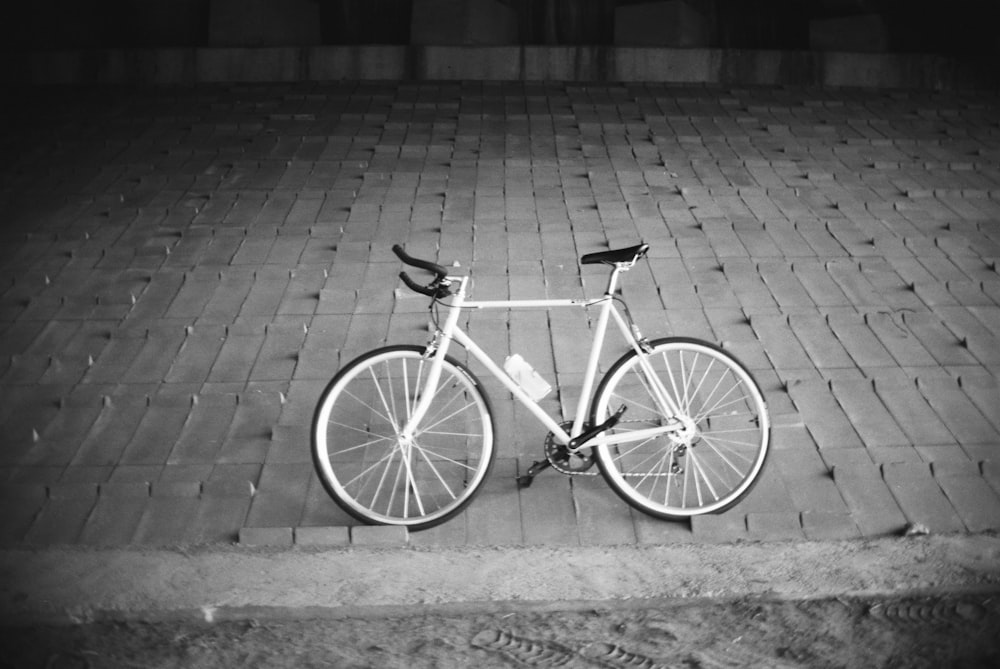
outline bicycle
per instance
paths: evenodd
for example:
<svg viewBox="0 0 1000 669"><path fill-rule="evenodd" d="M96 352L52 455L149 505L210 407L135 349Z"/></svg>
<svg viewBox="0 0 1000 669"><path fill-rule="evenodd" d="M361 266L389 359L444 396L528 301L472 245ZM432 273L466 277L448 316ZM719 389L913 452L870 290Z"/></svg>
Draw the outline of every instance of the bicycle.
<svg viewBox="0 0 1000 669"><path fill-rule="evenodd" d="M390 345L364 353L339 370L319 398L312 424L312 454L317 473L330 497L352 517L369 524L401 525L417 531L450 520L470 503L489 473L495 456L495 422L492 406L480 382L467 365L448 354L452 343L462 346L550 431L544 442L544 457L516 479L519 487L527 487L548 466L568 475L585 473L595 463L611 488L631 506L654 517L676 521L729 509L746 496L759 477L768 454L770 427L765 399L752 375L737 359L713 343L683 336L646 340L617 292L619 278L648 253L648 244L583 255L581 264L603 264L612 268L604 295L593 299L469 300L470 276L454 276L434 262L411 257L397 243L392 250L404 264L431 272L435 278L423 286L401 271L400 278L408 288L431 299L430 309L435 332L427 345ZM513 355L500 367L459 325L460 315L467 310L599 308L575 417L561 423L537 403L549 385ZM613 321L630 347L608 370L593 391L608 324ZM445 309L443 325L438 314Z"/></svg>

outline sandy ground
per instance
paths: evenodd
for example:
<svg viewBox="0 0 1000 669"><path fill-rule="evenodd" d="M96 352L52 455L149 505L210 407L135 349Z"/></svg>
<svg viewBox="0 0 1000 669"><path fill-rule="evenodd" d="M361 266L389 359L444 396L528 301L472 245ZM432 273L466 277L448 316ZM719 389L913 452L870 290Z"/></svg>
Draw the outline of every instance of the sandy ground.
<svg viewBox="0 0 1000 669"><path fill-rule="evenodd" d="M958 537L924 536L861 542L566 548L264 550L226 549L6 551L0 554L4 622L0 666L21 667L294 667L465 667L469 666L692 667L883 667L998 666L1000 646L1000 539L990 536Z"/></svg>

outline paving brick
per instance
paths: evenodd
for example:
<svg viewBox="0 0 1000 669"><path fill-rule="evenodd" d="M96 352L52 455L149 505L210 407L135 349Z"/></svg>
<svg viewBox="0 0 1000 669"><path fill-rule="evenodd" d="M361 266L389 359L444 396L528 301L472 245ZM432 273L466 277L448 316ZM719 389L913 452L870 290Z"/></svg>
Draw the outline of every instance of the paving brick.
<svg viewBox="0 0 1000 669"><path fill-rule="evenodd" d="M807 539L811 541L832 541L856 539L861 537L861 533L857 525L849 514L820 511L807 511L802 513L801 519L802 529Z"/></svg>
<svg viewBox="0 0 1000 669"><path fill-rule="evenodd" d="M0 499L3 503L4 511L0 516L0 545L14 544L22 540L27 533L35 518L47 501L47 492L45 486L40 484L20 484L5 482L0 485Z"/></svg>
<svg viewBox="0 0 1000 669"><path fill-rule="evenodd" d="M163 480L151 483L150 496L170 498L197 498L201 493L201 481Z"/></svg>
<svg viewBox="0 0 1000 669"><path fill-rule="evenodd" d="M333 526L329 527L298 527L294 528L294 541L296 545L307 546L342 546L350 544L350 528L346 526Z"/></svg>
<svg viewBox="0 0 1000 669"><path fill-rule="evenodd" d="M847 415L848 419L867 447L896 446L908 445L909 441L895 420L879 399L870 380L854 381L835 381L831 384L834 395Z"/></svg>
<svg viewBox="0 0 1000 669"><path fill-rule="evenodd" d="M186 272L183 276L183 280L165 313L166 318L179 319L194 319L199 317L210 300L221 279L217 271L199 269L192 272Z"/></svg>
<svg viewBox="0 0 1000 669"><path fill-rule="evenodd" d="M834 335L826 321L825 317L818 314L806 314L794 313L789 315L789 325L800 343L807 353L812 364L816 367L821 369L854 368L854 361Z"/></svg>
<svg viewBox="0 0 1000 669"><path fill-rule="evenodd" d="M745 309L755 309L763 307L776 307L776 302L766 284L761 280L754 264L750 261L743 261L726 257L722 264L727 279L741 305Z"/></svg>
<svg viewBox="0 0 1000 669"><path fill-rule="evenodd" d="M241 545L250 546L291 546L293 543L293 528L289 527L244 527L239 529L238 540Z"/></svg>
<svg viewBox="0 0 1000 669"><path fill-rule="evenodd" d="M517 474L517 461L513 458L498 458L476 497L467 509L467 543L471 545L519 545L523 542L520 497L515 479Z"/></svg>
<svg viewBox="0 0 1000 669"><path fill-rule="evenodd" d="M356 546L371 547L386 547L406 545L409 541L409 533L405 527L397 526L370 526L358 525L350 528L351 544Z"/></svg>
<svg viewBox="0 0 1000 669"><path fill-rule="evenodd" d="M974 373L964 374L959 377L960 386L962 390L976 406L985 418L991 422L994 427L1000 429L1000 413L997 409L1000 405L1000 384L994 375L987 372L982 373L978 371Z"/></svg>
<svg viewBox="0 0 1000 669"><path fill-rule="evenodd" d="M828 384L824 382L809 381L789 384L789 394L802 416L806 427L815 440L820 449L861 447L862 443L847 417L836 401Z"/></svg>
<svg viewBox="0 0 1000 669"><path fill-rule="evenodd" d="M947 427L935 413L917 387L915 381L897 382L875 379L874 386L876 393L895 419L896 423L906 434L911 443L919 445L941 444L953 441L954 437Z"/></svg>
<svg viewBox="0 0 1000 669"><path fill-rule="evenodd" d="M251 381L270 380L282 380L291 378L297 362L296 354L302 347L306 332L302 327L290 326L279 326L269 324L266 328L266 335L249 377Z"/></svg>
<svg viewBox="0 0 1000 669"><path fill-rule="evenodd" d="M247 381L264 340L264 336L254 335L232 335L226 337L206 380L215 383L235 382L240 383Z"/></svg>
<svg viewBox="0 0 1000 669"><path fill-rule="evenodd" d="M247 522L250 527L293 527L298 525L304 508L309 479L312 474L311 464L283 464L271 463L262 468L258 488L255 492Z"/></svg>
<svg viewBox="0 0 1000 669"><path fill-rule="evenodd" d="M870 368L893 367L897 366L897 362L863 321L861 317L849 314L830 314L828 321L835 335L854 360L856 365L867 372Z"/></svg>
<svg viewBox="0 0 1000 669"><path fill-rule="evenodd" d="M195 328L189 328L187 335L180 349L174 358L168 371L163 378L167 383L205 382L212 367L225 341L225 330L223 326L200 325Z"/></svg>
<svg viewBox="0 0 1000 669"><path fill-rule="evenodd" d="M24 538L26 544L45 546L76 543L96 502L96 496L80 497L66 497L58 496L54 498L50 498L35 517Z"/></svg>
<svg viewBox="0 0 1000 669"><path fill-rule="evenodd" d="M847 297L851 304L858 307L884 305L886 301L864 276L856 262L844 260L835 260L827 263L826 267L831 276Z"/></svg>
<svg viewBox="0 0 1000 669"><path fill-rule="evenodd" d="M758 335L774 367L779 370L786 369L807 369L812 367L812 361L788 325L787 316L773 316L761 314L753 314L750 318L750 325Z"/></svg>
<svg viewBox="0 0 1000 669"><path fill-rule="evenodd" d="M749 538L756 540L769 541L791 541L804 539L805 535L800 520L800 514L796 511L785 511L781 512L749 512L746 517Z"/></svg>
<svg viewBox="0 0 1000 669"><path fill-rule="evenodd" d="M748 538L746 514L738 509L715 515L698 515L691 518L691 530L694 537L698 542L713 543L734 543Z"/></svg>
<svg viewBox="0 0 1000 669"><path fill-rule="evenodd" d="M123 375L120 380L125 383L158 383L163 380L171 365L174 358L184 341L185 333L182 325L178 324L170 328L159 328L150 331L149 335L145 339L142 346Z"/></svg>
<svg viewBox="0 0 1000 669"><path fill-rule="evenodd" d="M145 511L146 506L149 502L149 483L101 483L99 497L82 530L79 541L85 544L107 546L130 544Z"/></svg>
<svg viewBox="0 0 1000 669"><path fill-rule="evenodd" d="M183 425L177 434L175 443L166 460L170 464L214 463L232 423L237 407L237 394L207 394L193 397L190 411Z"/></svg>
<svg viewBox="0 0 1000 669"><path fill-rule="evenodd" d="M546 472L537 477L530 487L519 489L520 503L524 543L530 545L579 545L580 539L576 524L576 514L569 481L567 477L550 472ZM525 469L528 465L522 464Z"/></svg>
<svg viewBox="0 0 1000 669"><path fill-rule="evenodd" d="M926 313L904 312L903 317L903 322L940 365L974 365L977 361L961 343L958 338L945 327L935 315Z"/></svg>
<svg viewBox="0 0 1000 669"><path fill-rule="evenodd" d="M979 321L966 307L955 307L937 307L934 312L940 316L945 327L953 333L962 347L966 349L978 362L984 365L1000 365L1000 337Z"/></svg>
<svg viewBox="0 0 1000 669"><path fill-rule="evenodd" d="M117 336L114 333L108 343L84 376L84 382L93 384L112 383L118 383L129 368L133 359L139 354L146 342L143 338Z"/></svg>
<svg viewBox="0 0 1000 669"><path fill-rule="evenodd" d="M966 527L969 532L983 532L1000 528L1000 495L973 468L973 472L940 471L935 467L934 474L936 480Z"/></svg>
<svg viewBox="0 0 1000 669"><path fill-rule="evenodd" d="M571 479L574 502L576 509L576 521L581 545L609 545L632 544L637 541L630 508L609 487L602 477L594 476L576 476Z"/></svg>
<svg viewBox="0 0 1000 669"><path fill-rule="evenodd" d="M800 307L810 308L814 306L814 302L791 269L791 265L781 261L759 262L758 269L762 278L774 297L780 308L785 309ZM754 257L759 257L755 253Z"/></svg>
<svg viewBox="0 0 1000 669"><path fill-rule="evenodd" d="M910 331L899 315L880 312L871 312L864 315L864 322L876 336L881 344L885 347L900 366L915 367L933 366L937 364L936 360Z"/></svg>
<svg viewBox="0 0 1000 669"><path fill-rule="evenodd" d="M38 439L20 459L22 465L43 464L67 464L72 461L79 447L81 434L86 434L101 411L99 406L72 407L63 405L55 414L47 425L38 425Z"/></svg>
<svg viewBox="0 0 1000 669"><path fill-rule="evenodd" d="M128 445L122 453L118 461L124 464L161 464L165 463L189 414L189 407L150 406L139 423Z"/></svg>
<svg viewBox="0 0 1000 669"><path fill-rule="evenodd" d="M904 529L908 521L890 490L880 475L879 469L873 464L867 464L837 466L833 468L834 480L850 511L852 517L864 537L869 537L899 533Z"/></svg>
<svg viewBox="0 0 1000 669"><path fill-rule="evenodd" d="M199 504L197 497L162 496L157 494L157 486L153 485L153 494L142 514L132 538L134 543L146 545L173 545L191 542L190 528L197 515Z"/></svg>
<svg viewBox="0 0 1000 669"><path fill-rule="evenodd" d="M930 469L926 463L895 463L882 466L883 478L903 512L911 524L924 526L934 533L960 532L965 530L965 526L931 474Z"/></svg>
<svg viewBox="0 0 1000 669"><path fill-rule="evenodd" d="M946 378L931 378L919 377L918 382L918 389L944 424L961 444L994 443L1000 442L1000 434L968 398L955 380Z"/></svg>

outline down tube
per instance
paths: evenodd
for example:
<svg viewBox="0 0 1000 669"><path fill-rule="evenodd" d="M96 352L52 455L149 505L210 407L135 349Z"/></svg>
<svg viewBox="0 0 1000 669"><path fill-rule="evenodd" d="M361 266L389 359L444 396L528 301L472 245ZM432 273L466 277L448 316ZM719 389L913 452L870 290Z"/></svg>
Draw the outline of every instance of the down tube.
<svg viewBox="0 0 1000 669"><path fill-rule="evenodd" d="M465 332L457 326L452 335L454 339L475 357L481 363L542 423L550 430L561 443L565 444L569 442L570 437L560 425L544 410L523 391Z"/></svg>

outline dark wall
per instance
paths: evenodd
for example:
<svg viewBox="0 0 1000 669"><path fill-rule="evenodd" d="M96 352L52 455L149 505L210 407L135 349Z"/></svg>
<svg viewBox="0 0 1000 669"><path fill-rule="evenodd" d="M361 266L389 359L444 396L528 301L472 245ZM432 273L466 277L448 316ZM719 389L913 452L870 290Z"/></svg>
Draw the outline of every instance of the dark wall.
<svg viewBox="0 0 1000 669"><path fill-rule="evenodd" d="M958 0L932 2L905 0L682 0L702 16L708 26L704 47L795 50L810 48L810 20L876 14L884 22L886 51L976 56L996 55L998 51L989 9L993 3ZM7 10L2 30L5 51L99 48L178 47L212 46L209 26L213 0L35 0ZM649 0L492 0L506 5L516 18L517 43L545 45L608 45L615 42L615 9ZM319 42L326 45L409 44L411 19L422 0L302 0L316 4L320 23Z"/></svg>

